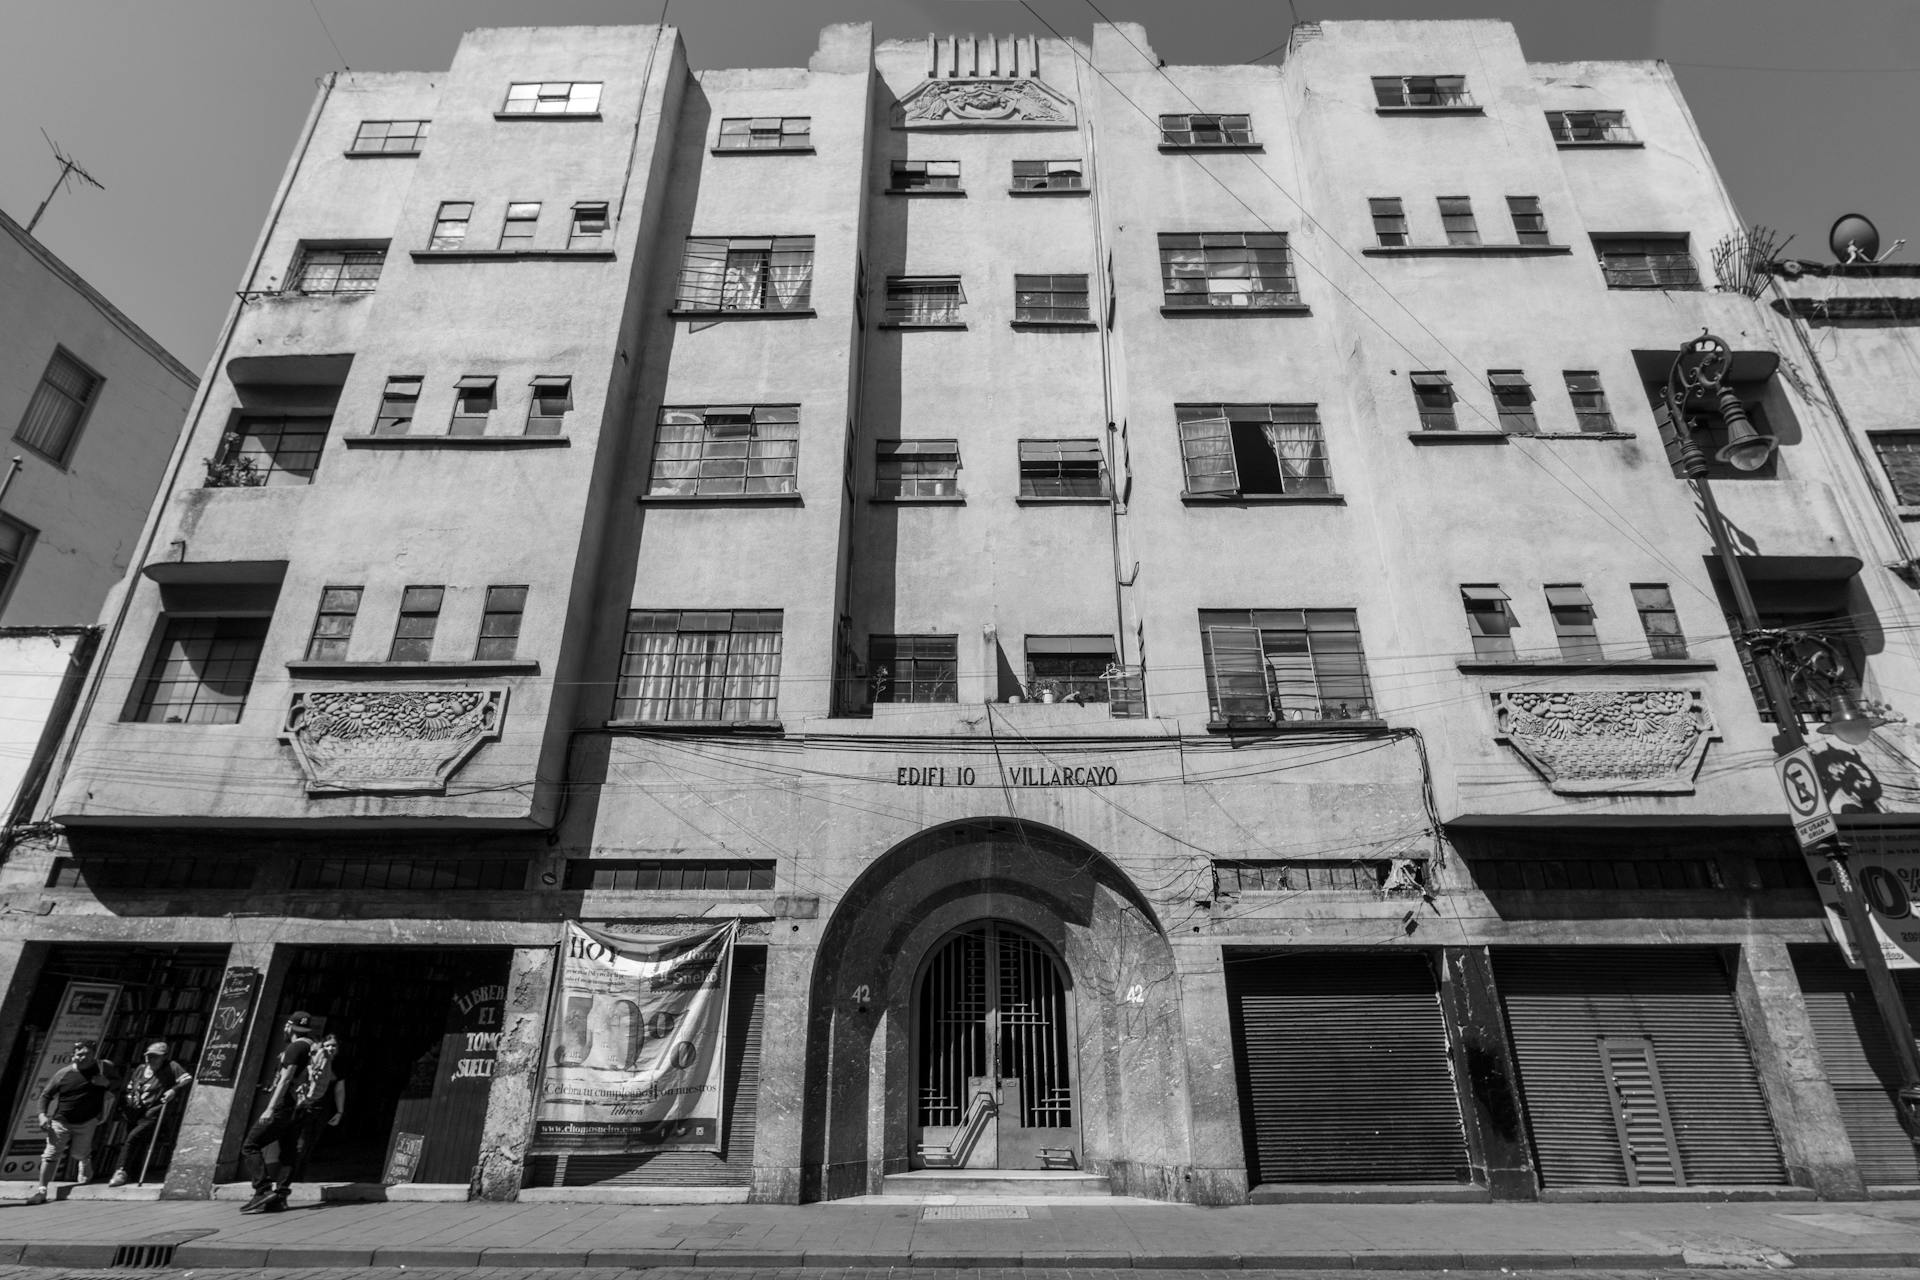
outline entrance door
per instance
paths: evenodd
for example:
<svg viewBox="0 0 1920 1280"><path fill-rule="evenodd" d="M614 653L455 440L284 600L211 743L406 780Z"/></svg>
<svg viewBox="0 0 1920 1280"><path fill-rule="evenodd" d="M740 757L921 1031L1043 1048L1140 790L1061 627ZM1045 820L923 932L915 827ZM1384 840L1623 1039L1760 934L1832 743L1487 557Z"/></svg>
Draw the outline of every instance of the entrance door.
<svg viewBox="0 0 1920 1280"><path fill-rule="evenodd" d="M1009 927L989 922L949 936L934 952L922 977L918 1002L917 1127L916 1168L1077 1168L1079 1149L1069 1044L1067 985L1060 966L1042 945Z"/></svg>

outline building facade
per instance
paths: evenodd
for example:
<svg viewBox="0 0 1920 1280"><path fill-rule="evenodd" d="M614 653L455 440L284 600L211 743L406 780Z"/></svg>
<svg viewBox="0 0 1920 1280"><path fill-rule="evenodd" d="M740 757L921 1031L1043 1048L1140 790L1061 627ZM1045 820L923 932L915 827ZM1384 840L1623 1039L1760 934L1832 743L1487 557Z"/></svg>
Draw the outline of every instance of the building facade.
<svg viewBox="0 0 1920 1280"><path fill-rule="evenodd" d="M165 489L55 776L46 831L9 855L0 1026L13 1086L75 981L116 990L113 1040L169 1035L197 1069L164 1194L207 1195L230 1171L281 1020L305 1008L344 1036L357 1102L315 1175L374 1181L398 1132L426 1134L419 1179L488 1197L698 1193L787 1202L868 1194L938 1169L1078 1171L1118 1192L1213 1204L1355 1193L1473 1199L1807 1188L1831 1198L1919 1180L1863 982L1840 961L1770 766L1776 750L1731 637L1729 589L1655 408L1680 345L1709 329L1729 345L1734 392L1777 449L1761 470L1714 472L1765 625L1804 640L1808 717L1912 688L1911 549L1865 450L1791 314L1736 286L1724 252L1741 227L1667 68L1650 63L1531 64L1501 22L1302 24L1283 66L1163 67L1140 27L1099 26L1090 41L945 37L875 44L864 26L828 27L806 68L695 72L671 27L470 32L446 72L338 77L323 87L282 182L178 456L209 459ZM667 935L740 919L719 1153L555 1153L529 1150L560 921ZM1895 721L1857 750L1817 739L1855 839L1897 851L1916 805L1912 734ZM453 1097L451 1063L482 1004L498 1014L481 1084Z"/></svg>

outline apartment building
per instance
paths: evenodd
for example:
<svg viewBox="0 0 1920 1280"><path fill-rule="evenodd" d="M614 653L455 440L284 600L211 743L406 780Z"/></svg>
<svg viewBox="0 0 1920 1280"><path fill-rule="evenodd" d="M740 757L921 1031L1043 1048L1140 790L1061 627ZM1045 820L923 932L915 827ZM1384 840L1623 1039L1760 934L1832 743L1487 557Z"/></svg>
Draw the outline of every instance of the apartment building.
<svg viewBox="0 0 1920 1280"><path fill-rule="evenodd" d="M165 490L43 817L5 863L0 1028L14 1089L75 982L113 991L112 1038L171 1037L197 1072L163 1194L208 1196L225 1180L284 1015L306 1009L343 1036L357 1100L314 1176L375 1182L401 1132L425 1136L416 1180L492 1198L578 1194L802 1201L1040 1174L1047 1185L1215 1204L1362 1194L1461 1200L1805 1188L1830 1197L1919 1180L1864 983L1841 960L1770 766L1777 749L1732 639L1730 588L1656 410L1679 348L1707 329L1727 343L1735 398L1775 447L1758 470L1715 463L1713 481L1766 625L1804 637L1808 723L1915 688L1910 548L1790 313L1725 283L1714 254L1741 226L1668 69L1653 63L1532 64L1503 22L1303 23L1282 66L1164 67L1139 26L1098 26L1089 40L953 37L876 44L866 26L829 27L805 69L695 70L672 27L476 30L443 72L338 76L322 88L270 211L183 449L208 461ZM656 938L739 920L718 1151L546 1149L533 1139L559 928L569 918ZM1885 714L1864 746L1815 736L1862 848L1909 840L1917 788L1911 733Z"/></svg>

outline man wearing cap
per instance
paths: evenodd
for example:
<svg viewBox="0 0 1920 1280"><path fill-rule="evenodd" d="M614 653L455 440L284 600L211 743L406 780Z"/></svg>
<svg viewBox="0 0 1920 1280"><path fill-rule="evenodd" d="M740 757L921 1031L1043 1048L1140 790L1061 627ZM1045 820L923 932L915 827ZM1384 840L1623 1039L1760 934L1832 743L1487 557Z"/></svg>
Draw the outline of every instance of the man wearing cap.
<svg viewBox="0 0 1920 1280"><path fill-rule="evenodd" d="M179 1113L170 1104L189 1087L192 1079L180 1064L171 1060L169 1045L164 1041L154 1041L146 1047L142 1064L133 1072L123 1093L132 1125L123 1144L119 1164L108 1185L114 1187L127 1185L130 1168L143 1182L149 1152L161 1124L170 1110Z"/></svg>
<svg viewBox="0 0 1920 1280"><path fill-rule="evenodd" d="M314 1055L314 1020L308 1012L294 1012L282 1027L289 1042L278 1058L278 1069L264 1110L245 1136L241 1148L242 1162L251 1176L254 1195L240 1212L250 1214L284 1212L291 1187L291 1163L285 1158L292 1153L295 1137L305 1120L298 1110L299 1095ZM275 1145L275 1159L269 1164L263 1149Z"/></svg>
<svg viewBox="0 0 1920 1280"><path fill-rule="evenodd" d="M55 1073L42 1093L39 1123L47 1138L40 1165L38 1185L25 1202L30 1205L46 1204L51 1177L71 1151L77 1161L77 1178L82 1185L92 1178L91 1148L97 1127L112 1117L116 1079L112 1064L97 1058L92 1044L76 1041L71 1051L70 1064Z"/></svg>

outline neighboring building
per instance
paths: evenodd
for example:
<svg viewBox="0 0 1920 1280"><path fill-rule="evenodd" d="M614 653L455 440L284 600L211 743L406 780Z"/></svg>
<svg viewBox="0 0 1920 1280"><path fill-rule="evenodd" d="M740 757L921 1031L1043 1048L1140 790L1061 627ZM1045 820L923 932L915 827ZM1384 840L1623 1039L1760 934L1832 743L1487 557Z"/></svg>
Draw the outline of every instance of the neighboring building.
<svg viewBox="0 0 1920 1280"><path fill-rule="evenodd" d="M50 1024L69 980L118 984L117 1037L170 1035L198 1069L166 1194L205 1195L230 1169L278 1025L306 1008L346 1037L356 1092L326 1170L367 1180L406 1124L426 1126L420 1181L469 1184L484 1197L591 1185L789 1201L870 1193L923 1166L1081 1169L1115 1191L1208 1203L1325 1195L1330 1184L1452 1199L1797 1185L1831 1197L1920 1180L1882 1081L1877 1021L1836 952L1791 832L1692 488L1670 471L1653 405L1679 346L1709 328L1733 345L1735 390L1781 447L1770 465L1717 485L1768 621L1833 636L1816 702L1920 688L1904 548L1786 318L1712 278L1710 252L1739 226L1670 73L1658 63L1529 64L1502 22L1302 24L1284 66L1162 67L1138 26L1099 26L1089 43L951 38L873 45L867 27L829 27L807 69L691 72L671 27L478 30L445 72L331 78L294 150L185 449L212 462L171 486L44 815L61 828L10 857L0 1048ZM575 917L658 936L740 917L721 1153L528 1155L558 922ZM1912 735L1892 726L1862 752L1854 831L1893 842L1918 827ZM484 1098L444 1106L423 1065L478 1000L500 1000L503 1032Z"/></svg>

